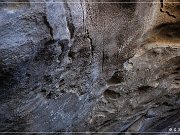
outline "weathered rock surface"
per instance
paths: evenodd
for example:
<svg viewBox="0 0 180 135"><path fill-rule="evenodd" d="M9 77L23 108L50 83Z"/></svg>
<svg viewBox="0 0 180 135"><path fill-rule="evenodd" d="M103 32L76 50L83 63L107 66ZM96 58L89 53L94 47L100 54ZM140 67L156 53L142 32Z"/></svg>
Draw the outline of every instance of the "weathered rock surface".
<svg viewBox="0 0 180 135"><path fill-rule="evenodd" d="M0 131L5 132L109 132L168 132L170 128L180 128L180 18L180 0L159 0L161 1L150 0L145 2L138 0L125 0L132 3L125 3L121 0L39 0L38 2L33 0L1 0L0 7L0 106Z"/></svg>

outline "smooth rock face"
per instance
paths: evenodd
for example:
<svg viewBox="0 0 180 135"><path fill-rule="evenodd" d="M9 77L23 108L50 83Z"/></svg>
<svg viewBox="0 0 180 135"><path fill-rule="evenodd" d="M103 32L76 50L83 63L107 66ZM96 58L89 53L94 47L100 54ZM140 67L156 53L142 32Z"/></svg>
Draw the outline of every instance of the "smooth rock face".
<svg viewBox="0 0 180 135"><path fill-rule="evenodd" d="M125 0L132 3L125 3L121 0L39 0L37 4L32 0L8 0L10 1L1 0L0 3L0 101L0 132L110 132L169 132L169 128L180 128L180 18L180 4L178 0L159 0L161 1L149 0L146 4L139 0Z"/></svg>

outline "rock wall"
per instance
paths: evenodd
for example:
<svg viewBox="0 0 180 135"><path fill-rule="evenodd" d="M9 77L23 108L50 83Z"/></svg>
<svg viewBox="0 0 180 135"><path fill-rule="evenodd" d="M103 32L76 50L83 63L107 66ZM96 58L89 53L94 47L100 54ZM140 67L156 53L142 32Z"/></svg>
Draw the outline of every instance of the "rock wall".
<svg viewBox="0 0 180 135"><path fill-rule="evenodd" d="M0 131L5 132L113 132L168 132L170 128L180 128L180 81L180 4L178 0L151 0L147 1L137 0L101 0L37 0L28 0L24 1L20 0L0 0L0 91Z"/></svg>

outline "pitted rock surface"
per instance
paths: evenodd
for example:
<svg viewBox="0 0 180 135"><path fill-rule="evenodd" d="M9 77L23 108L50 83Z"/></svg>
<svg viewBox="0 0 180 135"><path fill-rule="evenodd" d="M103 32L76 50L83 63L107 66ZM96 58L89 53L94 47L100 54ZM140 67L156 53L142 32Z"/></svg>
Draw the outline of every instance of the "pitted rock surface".
<svg viewBox="0 0 180 135"><path fill-rule="evenodd" d="M169 128L180 128L180 0L147 0L146 2L141 0L126 0L127 4L122 0L38 0L38 2L33 0L1 0L0 3L0 101L0 132L110 132L117 132L156 132L169 132Z"/></svg>

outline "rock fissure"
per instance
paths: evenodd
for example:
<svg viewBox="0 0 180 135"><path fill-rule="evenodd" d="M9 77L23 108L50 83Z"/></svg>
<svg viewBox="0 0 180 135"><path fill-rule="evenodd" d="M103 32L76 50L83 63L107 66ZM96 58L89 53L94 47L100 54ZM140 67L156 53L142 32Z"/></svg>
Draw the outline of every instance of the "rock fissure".
<svg viewBox="0 0 180 135"><path fill-rule="evenodd" d="M0 125L0 132L86 132L102 132L110 134L114 132L169 132L169 127L176 128L180 126L179 111L180 103L179 99L180 93L180 49L179 4L174 0L160 0L158 3L151 0L145 4L135 0L128 0L125 4L123 0L105 0L100 0L96 2L92 0L51 0L38 3L33 3L34 0L29 1L28 5L17 3L23 0L13 0L16 4L10 3L4 0L0 5L0 46Z"/></svg>

